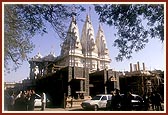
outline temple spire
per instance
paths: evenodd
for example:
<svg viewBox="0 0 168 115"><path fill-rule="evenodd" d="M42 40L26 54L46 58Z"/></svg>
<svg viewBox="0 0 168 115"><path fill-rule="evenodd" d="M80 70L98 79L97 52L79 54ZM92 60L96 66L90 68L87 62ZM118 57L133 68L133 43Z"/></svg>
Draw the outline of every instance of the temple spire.
<svg viewBox="0 0 168 115"><path fill-rule="evenodd" d="M76 19L74 15L72 15L72 24L73 22L76 26L77 22L76 24Z"/></svg>
<svg viewBox="0 0 168 115"><path fill-rule="evenodd" d="M90 18L89 14L87 14L85 23L88 22L90 23L91 21L90 22Z"/></svg>
<svg viewBox="0 0 168 115"><path fill-rule="evenodd" d="M94 35L94 30L90 20L90 18L88 14L86 16L86 20L83 27L82 32L81 39L82 49L85 56L87 53L93 53L91 52L97 53L97 49L95 44Z"/></svg>
<svg viewBox="0 0 168 115"><path fill-rule="evenodd" d="M90 21L91 19L91 6L89 6L89 11Z"/></svg>
<svg viewBox="0 0 168 115"><path fill-rule="evenodd" d="M97 31L103 31L101 25L101 23L99 23L99 30Z"/></svg>
<svg viewBox="0 0 168 115"><path fill-rule="evenodd" d="M75 16L76 15L72 15L72 19L70 24L66 38L62 45L61 54L62 55L71 55L73 49L74 53L75 51L76 50L80 50L78 51L80 56L81 54L82 56L82 47L80 41L79 35L79 31Z"/></svg>
<svg viewBox="0 0 168 115"><path fill-rule="evenodd" d="M99 23L99 27L96 38L96 44L98 48L98 53L101 58L102 56L108 58L109 58L108 54L109 56L109 52L107 48L107 45L104 33L102 28L100 24Z"/></svg>

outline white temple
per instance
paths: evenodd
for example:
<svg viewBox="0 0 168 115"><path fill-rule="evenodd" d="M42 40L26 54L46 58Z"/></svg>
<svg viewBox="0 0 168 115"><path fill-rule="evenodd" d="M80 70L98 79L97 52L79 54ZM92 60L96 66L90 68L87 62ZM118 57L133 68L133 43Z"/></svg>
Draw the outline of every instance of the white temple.
<svg viewBox="0 0 168 115"><path fill-rule="evenodd" d="M53 63L59 66L67 66L84 67L89 68L89 71L92 72L98 70L109 69L111 60L109 56L109 52L106 43L106 39L100 24L99 27L98 31L95 38L94 35L94 29L91 22L89 15L87 15L85 20L84 25L82 29L81 38L80 36L77 22L76 21L75 16L72 17L72 20L69 27L67 35L64 41L61 46L61 52L60 56L56 57L53 53L51 53L47 56L43 57L39 54L31 59L29 62L30 64L30 75L31 77L34 73L33 74L34 69L38 67L40 75L44 75L47 68L50 63Z"/></svg>
<svg viewBox="0 0 168 115"><path fill-rule="evenodd" d="M90 69L90 71L94 70L98 70L109 69L111 60L109 56L109 52L107 47L106 42L105 36L102 29L100 25L97 33L96 40L95 39L94 34L94 30L92 24L88 15L87 14L86 18L82 31L81 38L79 35L79 31L78 26L76 22L76 20L74 16L72 18L71 24L70 24L67 36L61 47L61 52L59 64L62 65L67 66L86 67Z"/></svg>

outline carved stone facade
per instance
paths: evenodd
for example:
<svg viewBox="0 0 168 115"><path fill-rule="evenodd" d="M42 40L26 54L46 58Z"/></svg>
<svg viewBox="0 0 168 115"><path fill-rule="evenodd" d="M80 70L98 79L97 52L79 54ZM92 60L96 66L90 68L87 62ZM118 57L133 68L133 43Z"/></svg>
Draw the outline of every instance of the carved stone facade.
<svg viewBox="0 0 168 115"><path fill-rule="evenodd" d="M95 72L102 71L99 73L104 73L104 71L108 71L110 68L110 64L111 60L109 56L109 52L107 47L106 42L105 36L102 29L100 24L97 34L95 39L94 36L94 30L90 19L88 15L87 14L82 30L81 37L80 37L77 23L75 17L73 16L68 30L67 35L64 41L61 45L61 51L60 55L56 57L52 51L48 56L42 57L39 53L30 60L29 59L30 67L30 79L33 80L37 81L37 84L38 90L46 90L46 93L50 87L50 89L57 87L57 94L59 91L61 95L66 94L66 96L70 96L77 97L81 94L84 94L84 96L89 96L90 94L90 83L89 85L90 78L92 73L97 73ZM96 78L93 79L100 79L100 81L103 81L100 86L103 87L106 83L107 80L108 82L107 76L106 74L101 74ZM55 100L55 93L56 95L55 89L52 89L55 91L49 92ZM107 93L106 88L103 88L102 93ZM62 87L62 89L58 89L60 87ZM60 85L60 80L62 81ZM95 77L94 74L92 75Z"/></svg>
<svg viewBox="0 0 168 115"><path fill-rule="evenodd" d="M109 52L107 48L105 37L105 36L101 27L100 25L97 34L96 39L95 41L94 34L94 30L89 17L87 14L86 19L82 30L81 37L79 37L79 32L78 25L77 25L75 17L73 17L68 31L67 36L65 40L62 45L61 49L61 53L59 61L56 61L60 64L58 65L70 66L81 67L85 67L89 68L90 72L97 70L109 69L110 67L110 63L111 61L109 57Z"/></svg>
<svg viewBox="0 0 168 115"><path fill-rule="evenodd" d="M91 73L97 70L102 70L106 69L107 71L110 67L110 64L111 60L109 56L109 52L106 43L105 35L104 34L100 24L95 40L94 35L94 30L90 19L88 15L87 14L84 24L81 35L81 37L80 37L77 23L75 17L73 16L68 30L67 35L64 41L61 45L61 52L60 56L56 57L53 52L48 55L49 56L42 57L39 52L36 56L35 56L29 61L30 65L30 78L32 79L36 79L40 76L44 76L51 73L54 73L53 64L58 66L62 66L66 67L66 66L87 68L89 69L89 73Z"/></svg>

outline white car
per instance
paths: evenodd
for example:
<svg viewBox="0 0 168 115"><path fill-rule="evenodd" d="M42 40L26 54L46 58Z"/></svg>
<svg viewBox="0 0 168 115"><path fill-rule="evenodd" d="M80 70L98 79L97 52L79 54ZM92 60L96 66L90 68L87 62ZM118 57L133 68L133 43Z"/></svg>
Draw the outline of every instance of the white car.
<svg viewBox="0 0 168 115"><path fill-rule="evenodd" d="M34 107L41 107L42 106L41 97L38 93L37 95L36 93L34 103ZM50 102L50 100L48 99L46 99L46 106L48 106Z"/></svg>
<svg viewBox="0 0 168 115"><path fill-rule="evenodd" d="M40 95L36 94L35 95L34 106L37 107L38 107L42 106L41 97Z"/></svg>
<svg viewBox="0 0 168 115"><path fill-rule="evenodd" d="M92 109L96 111L101 108L106 108L107 101L110 100L111 100L112 95L110 94L99 94L97 95L90 100L83 101L81 105L83 109Z"/></svg>

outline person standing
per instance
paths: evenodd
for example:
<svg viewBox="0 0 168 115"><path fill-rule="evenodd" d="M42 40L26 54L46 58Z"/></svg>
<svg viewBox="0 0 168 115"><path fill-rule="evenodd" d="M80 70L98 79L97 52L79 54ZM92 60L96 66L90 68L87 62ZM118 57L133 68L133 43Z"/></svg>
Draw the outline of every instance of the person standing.
<svg viewBox="0 0 168 115"><path fill-rule="evenodd" d="M14 109L15 100L14 93L11 94L13 95L11 95L9 100L10 102L9 111L13 111Z"/></svg>
<svg viewBox="0 0 168 115"><path fill-rule="evenodd" d="M29 93L30 97L28 107L29 112L30 111L34 111L34 105L35 101L34 103L35 99L35 91L33 90L31 90L29 91L30 95Z"/></svg>
<svg viewBox="0 0 168 115"><path fill-rule="evenodd" d="M119 111L121 108L121 97L120 93L118 89L116 89L116 91L113 102L112 101L113 105L113 110L115 111Z"/></svg>
<svg viewBox="0 0 168 115"><path fill-rule="evenodd" d="M128 91L127 96L127 109L128 111L132 111L133 108L132 101L134 98L132 95L131 91Z"/></svg>
<svg viewBox="0 0 168 115"><path fill-rule="evenodd" d="M155 94L155 98L156 110L159 111L159 110L162 111L163 110L161 104L162 100L161 96L157 91Z"/></svg>
<svg viewBox="0 0 168 115"><path fill-rule="evenodd" d="M30 98L31 100L31 90L27 90L26 93L26 99L27 111L30 111L31 105Z"/></svg>
<svg viewBox="0 0 168 115"><path fill-rule="evenodd" d="M125 91L125 92L122 98L122 110L127 111L131 111L133 109L132 106L131 99L132 101L133 97L130 91Z"/></svg>
<svg viewBox="0 0 168 115"><path fill-rule="evenodd" d="M113 91L110 93L112 94L111 101L110 106L111 104L110 109L110 110L114 110L114 98L115 96Z"/></svg>
<svg viewBox="0 0 168 115"><path fill-rule="evenodd" d="M144 93L146 94L143 95L144 105L144 109L145 111L149 110L150 105L149 102L149 94Z"/></svg>
<svg viewBox="0 0 168 115"><path fill-rule="evenodd" d="M46 102L46 95L43 91L41 100L42 104L41 109L43 112L45 110Z"/></svg>
<svg viewBox="0 0 168 115"><path fill-rule="evenodd" d="M8 92L6 90L4 93L4 110L7 111L9 110L10 100L10 96Z"/></svg>
<svg viewBox="0 0 168 115"><path fill-rule="evenodd" d="M27 111L27 101L26 96L23 91L20 98L17 98L16 102L15 105L16 103L15 108L16 106L15 110L20 111Z"/></svg>
<svg viewBox="0 0 168 115"><path fill-rule="evenodd" d="M156 93L152 92L150 98L151 103L153 111L155 111L156 107L155 98L155 94Z"/></svg>

